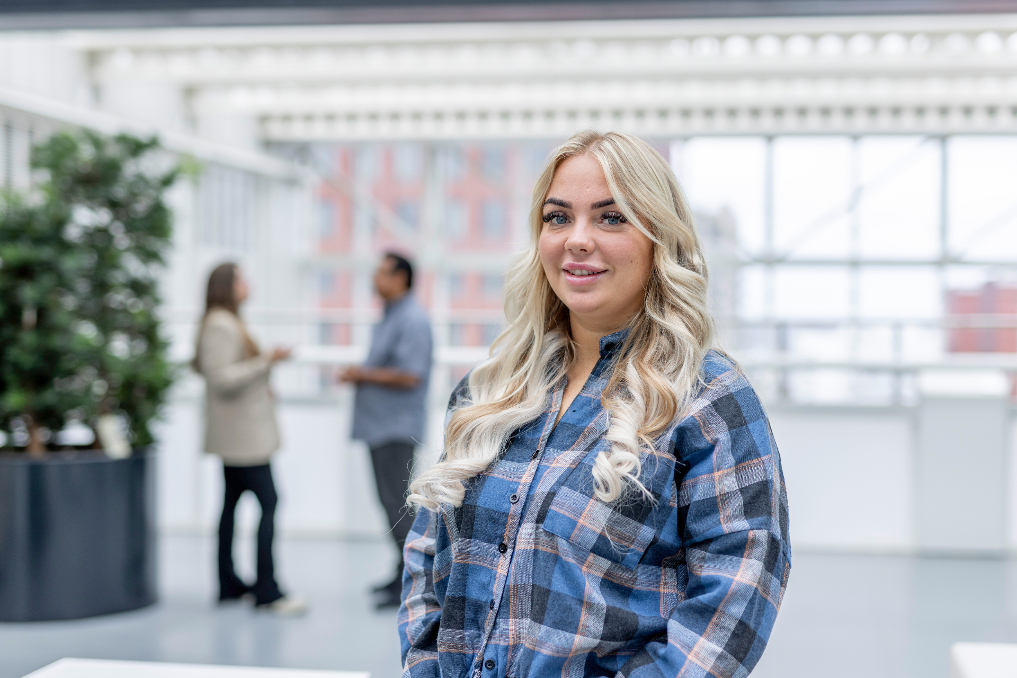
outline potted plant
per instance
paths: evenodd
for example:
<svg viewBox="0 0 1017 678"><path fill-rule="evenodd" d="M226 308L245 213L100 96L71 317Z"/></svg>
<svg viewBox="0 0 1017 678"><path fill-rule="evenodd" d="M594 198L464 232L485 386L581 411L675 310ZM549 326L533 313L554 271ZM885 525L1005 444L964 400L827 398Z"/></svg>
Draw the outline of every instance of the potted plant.
<svg viewBox="0 0 1017 678"><path fill-rule="evenodd" d="M0 429L7 430L5 452L0 455L0 619L9 621L82 617L140 607L155 601L151 426L173 380L158 316L158 274L170 243L171 215L163 197L180 173L154 141L82 131L56 134L34 147L31 162L39 182L29 195L5 195L0 212ZM93 430L90 451L60 435L69 425Z"/></svg>

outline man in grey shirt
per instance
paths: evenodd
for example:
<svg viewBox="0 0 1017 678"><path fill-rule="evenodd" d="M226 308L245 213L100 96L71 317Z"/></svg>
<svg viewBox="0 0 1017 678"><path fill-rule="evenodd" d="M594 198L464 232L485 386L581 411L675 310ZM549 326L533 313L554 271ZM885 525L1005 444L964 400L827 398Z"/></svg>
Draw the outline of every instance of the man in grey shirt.
<svg viewBox="0 0 1017 678"><path fill-rule="evenodd" d="M379 499L387 514L392 536L399 551L399 561L395 579L375 588L378 608L399 606L403 566L402 549L413 519L407 512L405 503L415 446L423 437L425 422L425 403L432 361L432 339L430 325L425 312L412 293L413 271L411 263L398 254L386 253L374 274L374 284L385 305L383 319L374 328L368 357L363 366L347 368L339 380L356 385L352 437L366 442L370 449Z"/></svg>

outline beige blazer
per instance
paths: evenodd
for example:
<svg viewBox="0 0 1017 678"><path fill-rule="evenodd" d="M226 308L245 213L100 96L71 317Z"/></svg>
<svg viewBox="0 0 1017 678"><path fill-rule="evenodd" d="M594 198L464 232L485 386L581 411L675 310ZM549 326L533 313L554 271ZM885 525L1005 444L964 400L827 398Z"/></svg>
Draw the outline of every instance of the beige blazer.
<svg viewBox="0 0 1017 678"><path fill-rule="evenodd" d="M204 452L221 456L227 466L253 466L267 463L280 444L274 399L269 384L272 363L266 355L246 357L243 328L235 315L223 309L215 309L207 315L200 333L197 350L197 367L206 380Z"/></svg>

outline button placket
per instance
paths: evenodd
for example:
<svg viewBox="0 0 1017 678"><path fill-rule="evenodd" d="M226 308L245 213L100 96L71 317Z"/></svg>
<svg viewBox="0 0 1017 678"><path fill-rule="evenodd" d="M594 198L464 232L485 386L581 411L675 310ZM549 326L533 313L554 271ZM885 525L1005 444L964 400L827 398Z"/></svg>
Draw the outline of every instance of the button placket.
<svg viewBox="0 0 1017 678"><path fill-rule="evenodd" d="M493 596L489 602L488 621L485 625L484 638L478 653L479 657L483 657L489 641L497 623L499 606L498 602L504 595L510 574L512 557L501 559L495 575ZM525 470L517 490L509 498L511 506L506 527L506 535L514 540L522 520L521 509L524 503L519 500L527 496L536 471L536 466L531 463ZM531 456L531 461L539 458L551 431L545 422L545 429L537 446ZM503 540L497 547L500 554L507 557L508 544ZM477 664L475 678L480 678L487 661Z"/></svg>

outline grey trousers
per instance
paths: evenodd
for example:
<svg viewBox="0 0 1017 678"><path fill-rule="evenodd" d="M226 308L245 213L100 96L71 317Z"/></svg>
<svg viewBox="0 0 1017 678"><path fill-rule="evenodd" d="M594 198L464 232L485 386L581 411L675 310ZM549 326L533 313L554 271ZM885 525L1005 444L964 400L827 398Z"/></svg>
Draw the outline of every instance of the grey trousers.
<svg viewBox="0 0 1017 678"><path fill-rule="evenodd" d="M399 553L397 576L401 576L403 568L402 552L413 518L405 504L414 455L415 445L414 441L397 441L370 448L379 500L384 508L389 524L391 534Z"/></svg>

